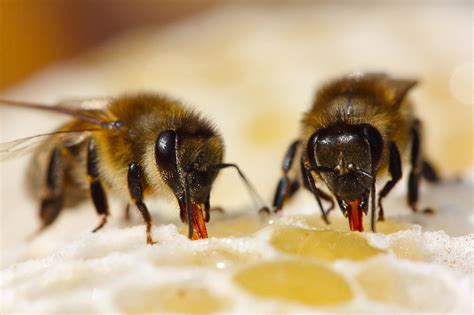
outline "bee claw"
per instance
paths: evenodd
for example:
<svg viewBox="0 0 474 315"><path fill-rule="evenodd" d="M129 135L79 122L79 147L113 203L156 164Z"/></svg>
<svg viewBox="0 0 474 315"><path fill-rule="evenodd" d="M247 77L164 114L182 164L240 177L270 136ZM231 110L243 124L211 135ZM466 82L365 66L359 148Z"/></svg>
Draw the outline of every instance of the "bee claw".
<svg viewBox="0 0 474 315"><path fill-rule="evenodd" d="M271 213L271 212L268 207L265 206L263 207L258 211L259 215L270 215Z"/></svg>
<svg viewBox="0 0 474 315"><path fill-rule="evenodd" d="M40 234L45 230L46 226L43 225L35 231L29 234L26 238L26 240L30 242L31 241L32 241Z"/></svg>
<svg viewBox="0 0 474 315"><path fill-rule="evenodd" d="M328 225L330 224L330 222L328 218L326 213L325 213L321 215L322 220Z"/></svg>
<svg viewBox="0 0 474 315"><path fill-rule="evenodd" d="M101 221L97 227L92 230L92 233L95 233L104 227L104 226L107 222L107 216L109 215L103 215L101 219Z"/></svg>
<svg viewBox="0 0 474 315"><path fill-rule="evenodd" d="M432 208L425 208L422 212L423 214L432 215L436 213L436 210Z"/></svg>
<svg viewBox="0 0 474 315"><path fill-rule="evenodd" d="M152 236L148 236L147 239L147 245L153 245L159 243L155 241L150 237Z"/></svg>

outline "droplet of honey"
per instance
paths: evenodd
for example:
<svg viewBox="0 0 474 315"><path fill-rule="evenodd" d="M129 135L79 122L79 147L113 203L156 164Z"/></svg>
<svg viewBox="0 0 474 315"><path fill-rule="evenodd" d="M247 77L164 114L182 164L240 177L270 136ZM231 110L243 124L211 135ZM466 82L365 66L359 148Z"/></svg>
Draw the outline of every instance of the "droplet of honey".
<svg viewBox="0 0 474 315"><path fill-rule="evenodd" d="M330 269L324 266L310 262L298 261L272 261L258 264L238 272L234 277L234 281L240 286L251 293L259 297L279 299L308 305L319 306L331 305L346 302L352 299L353 295L350 287L343 277Z"/></svg>

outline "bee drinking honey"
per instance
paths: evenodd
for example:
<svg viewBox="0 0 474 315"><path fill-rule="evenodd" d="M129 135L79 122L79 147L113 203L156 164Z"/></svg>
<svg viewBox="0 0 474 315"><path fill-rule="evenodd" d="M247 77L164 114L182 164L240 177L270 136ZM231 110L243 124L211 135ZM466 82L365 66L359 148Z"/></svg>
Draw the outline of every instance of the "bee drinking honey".
<svg viewBox="0 0 474 315"><path fill-rule="evenodd" d="M420 122L414 115L412 105L406 94L417 84L416 80L395 79L383 74L368 73L364 75L358 74L341 78L324 85L318 92L311 109L303 117L301 134L299 139L291 144L285 156L282 167L283 175L278 183L273 204L275 211L279 211L287 200L297 191L301 183L314 195L322 214L323 220L329 224L327 215L334 207L332 196L316 186L316 182L323 183L335 198L343 214L348 217L350 230L363 231L362 213L367 214L370 200L371 214L371 229L375 232L376 192L376 178L388 172L391 178L383 187L378 196L379 220L384 220L382 201L392 189L402 176L402 160L407 154L411 168L408 181L408 205L417 212L418 190L421 177L433 182L439 179L435 170L422 154L421 145ZM291 178L290 170L299 168L300 178ZM332 204L326 212L320 199L328 201ZM299 160L299 165L295 165L294 160Z"/></svg>
<svg viewBox="0 0 474 315"><path fill-rule="evenodd" d="M42 135L45 139L37 149L30 167L32 175L29 180L32 190L40 200L40 216L43 229L53 223L63 208L72 206L90 197L102 221L93 231L103 228L109 215L109 209L106 192L110 191L126 197L136 206L146 223L147 244L154 244L151 232L152 221L143 197L159 193L171 192L179 203L181 221L188 224L188 237L192 239L208 238L205 222L210 220L210 194L212 185L220 169L231 167L235 168L254 199L263 206L263 202L250 183L236 164L223 163L224 149L223 139L210 122L195 112L184 107L179 101L155 94L142 94L126 96L108 100L80 101L75 108L63 105L53 106L23 102L0 100L2 104L59 112L75 118L53 133ZM24 148L25 138L0 145L0 157L8 157ZM25 139L38 139L42 136Z"/></svg>

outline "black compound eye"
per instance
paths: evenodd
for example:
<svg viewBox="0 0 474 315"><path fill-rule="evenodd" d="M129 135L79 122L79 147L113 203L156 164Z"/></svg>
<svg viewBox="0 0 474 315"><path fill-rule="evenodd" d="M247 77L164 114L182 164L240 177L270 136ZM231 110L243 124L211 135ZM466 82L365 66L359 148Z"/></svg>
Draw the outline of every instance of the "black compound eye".
<svg viewBox="0 0 474 315"><path fill-rule="evenodd" d="M176 132L172 130L167 130L160 133L156 142L155 147L155 155L156 163L163 167L168 168L171 166L175 167L176 163Z"/></svg>
<svg viewBox="0 0 474 315"><path fill-rule="evenodd" d="M371 157L372 165L372 171L375 171L382 157L383 147L383 139L379 131L374 127L370 125L364 125L364 134L369 144L370 153Z"/></svg>

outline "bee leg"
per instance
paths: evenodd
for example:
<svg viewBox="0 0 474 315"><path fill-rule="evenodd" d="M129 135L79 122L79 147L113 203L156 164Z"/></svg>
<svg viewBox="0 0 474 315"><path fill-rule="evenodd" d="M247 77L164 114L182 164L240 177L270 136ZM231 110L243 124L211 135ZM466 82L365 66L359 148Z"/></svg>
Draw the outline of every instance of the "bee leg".
<svg viewBox="0 0 474 315"><path fill-rule="evenodd" d="M335 203L331 195L330 195L316 187L316 189L320 197L331 204L327 211L326 212L327 214L334 209L335 205ZM311 191L310 185L305 176L303 179L303 185L307 190ZM304 166L302 163L302 170Z"/></svg>
<svg viewBox="0 0 474 315"><path fill-rule="evenodd" d="M326 213L322 205L321 198L322 195L319 193L323 192L317 188L313 177L308 169L304 167L303 169L302 167L303 177L305 181L306 181L308 185L310 190L315 197L322 214L322 218L326 224L330 224ZM331 198L331 200L332 204L330 210L332 210L334 206L334 203Z"/></svg>
<svg viewBox="0 0 474 315"><path fill-rule="evenodd" d="M128 169L127 179L129 192L130 192L132 202L135 204L142 216L146 224L146 228L147 244L151 245L155 243L152 238L151 231L152 224L151 221L151 217L147 208L143 200L143 190L141 184L142 173L141 166L137 163L130 163Z"/></svg>
<svg viewBox="0 0 474 315"><path fill-rule="evenodd" d="M44 195L41 201L40 210L40 217L42 224L39 231L41 231L53 223L60 213L63 207L64 201L64 174L62 156L61 152L59 148L55 148L52 152L50 158L47 171L44 193Z"/></svg>
<svg viewBox="0 0 474 315"><path fill-rule="evenodd" d="M208 200L205 204L205 217L204 219L207 224L210 220L211 216L210 217L211 212L217 212L221 214L225 213L225 211L222 207L216 206L218 207L210 207L210 203Z"/></svg>
<svg viewBox="0 0 474 315"><path fill-rule="evenodd" d="M131 221L130 208L130 203L127 203L124 209L124 215L123 220L128 223Z"/></svg>
<svg viewBox="0 0 474 315"><path fill-rule="evenodd" d="M304 156L302 156L301 161L301 168L303 175L303 186L308 190L314 194L313 188L316 192L318 196L331 204L327 211L325 212L327 217L327 214L334 209L335 205L335 203L331 195L330 195L316 187L314 183L313 186L312 190L311 185L309 181L305 171Z"/></svg>
<svg viewBox="0 0 474 315"><path fill-rule="evenodd" d="M436 171L430 163L421 159L421 153L420 146L421 148L420 133L420 122L416 121L412 128L411 134L412 138L411 157L411 169L409 177L408 186L408 203L414 212L418 212L417 203L419 196L418 192L419 192L420 177L422 176L430 182L435 182L439 181L439 177ZM431 213L435 212L429 208L422 211L425 213Z"/></svg>
<svg viewBox="0 0 474 315"><path fill-rule="evenodd" d="M331 204L329 208L326 211L327 214L334 209L335 205L335 203L333 199L330 195L323 191L318 188L316 188L320 197L324 200L330 203Z"/></svg>
<svg viewBox="0 0 474 315"><path fill-rule="evenodd" d="M243 182L249 193L256 203L260 207L259 212L260 213L265 213L269 215L270 211L266 205L265 201L263 199L258 193L251 183L247 178L245 175L238 166L237 164L231 163L222 163L214 166L218 169L222 169L225 168L232 167L236 169L238 174Z"/></svg>
<svg viewBox="0 0 474 315"><path fill-rule="evenodd" d="M282 170L283 174L280 179L277 187L275 193L273 204L274 212L277 212L281 210L285 202L294 195L299 188L299 183L296 181L290 181L288 174L293 164L294 159L298 146L301 143L298 141L294 141L290 146L287 151L284 158L282 165Z"/></svg>
<svg viewBox="0 0 474 315"><path fill-rule="evenodd" d="M88 144L87 165L87 172L89 183L91 197L94 205L97 212L101 217L101 221L92 232L94 233L101 229L106 223L109 215L108 204L107 198L103 187L99 179L99 175L97 165L97 154L95 145L95 141L91 139Z"/></svg>
<svg viewBox="0 0 474 315"><path fill-rule="evenodd" d="M389 172L391 176L391 180L388 181L382 189L379 194L378 205L379 208L378 221L384 221L384 212L382 204L382 199L387 196L387 195L392 189L400 179L402 177L402 173L401 160L398 148L394 142L389 143Z"/></svg>
<svg viewBox="0 0 474 315"><path fill-rule="evenodd" d="M436 170L432 165L431 163L425 160L423 162L422 160L421 174L428 182L435 183L440 181L441 179Z"/></svg>

